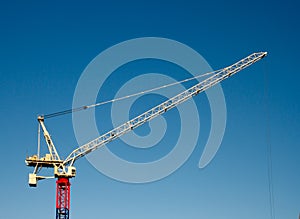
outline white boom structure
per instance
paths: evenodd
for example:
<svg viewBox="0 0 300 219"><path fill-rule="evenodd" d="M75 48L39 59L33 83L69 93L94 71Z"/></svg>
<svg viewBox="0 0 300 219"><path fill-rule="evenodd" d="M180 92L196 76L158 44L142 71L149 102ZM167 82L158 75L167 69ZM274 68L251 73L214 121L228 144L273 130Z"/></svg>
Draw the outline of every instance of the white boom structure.
<svg viewBox="0 0 300 219"><path fill-rule="evenodd" d="M261 52L259 53L254 53L249 56L230 66L226 68L220 70L210 77L185 91L166 101L153 108L129 121L121 125L106 133L86 144L78 148L71 153L64 161L64 165L72 165L79 158L97 149L102 146L132 130L141 125L151 120L161 114L194 96L233 75L245 68L258 61L268 54L265 52Z"/></svg>
<svg viewBox="0 0 300 219"><path fill-rule="evenodd" d="M75 176L75 167L72 166L76 160L101 147L115 139L134 129L160 115L172 108L215 85L260 60L267 55L267 52L257 52L259 53L254 53L239 61L234 64L222 69L216 71L213 75L188 89L181 93L149 110L142 114L119 126L91 141L79 147L72 152L70 154L64 161L60 159L53 144L49 134L45 127L43 117L38 119L42 127L44 134L50 153L50 159L46 157L40 159L35 155L26 159L27 166L35 166L35 172L29 176L32 178L32 186L39 179L44 178L36 175L38 169L44 166L47 167L54 166L54 174L56 178L61 176L70 178ZM66 171L66 167L68 167L68 171Z"/></svg>

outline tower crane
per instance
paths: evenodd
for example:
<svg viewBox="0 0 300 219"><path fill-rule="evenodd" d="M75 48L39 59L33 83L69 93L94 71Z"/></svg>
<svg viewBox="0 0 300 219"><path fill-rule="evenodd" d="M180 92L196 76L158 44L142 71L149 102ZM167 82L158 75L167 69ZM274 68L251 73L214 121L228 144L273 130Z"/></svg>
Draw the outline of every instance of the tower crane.
<svg viewBox="0 0 300 219"><path fill-rule="evenodd" d="M74 165L75 161L95 150L106 145L106 144L140 126L180 104L228 78L265 57L268 52L257 52L259 53L254 53L239 61L225 68L215 71L213 75L184 91L134 118L89 142L79 147L73 151L64 159L60 157L56 149L49 133L47 130L44 122L46 117L39 115L37 119L42 130L49 152L42 157L39 157L39 154L28 157L25 160L26 165L30 167L34 167L34 172L29 174L29 186L36 187L39 180L49 178L57 178L56 185L56 219L69 219L70 201L70 188L71 184L69 179L75 177L76 173L76 169ZM37 176L38 172L44 167L53 168L54 172L53 176ZM81 108L86 110L90 106L85 106Z"/></svg>

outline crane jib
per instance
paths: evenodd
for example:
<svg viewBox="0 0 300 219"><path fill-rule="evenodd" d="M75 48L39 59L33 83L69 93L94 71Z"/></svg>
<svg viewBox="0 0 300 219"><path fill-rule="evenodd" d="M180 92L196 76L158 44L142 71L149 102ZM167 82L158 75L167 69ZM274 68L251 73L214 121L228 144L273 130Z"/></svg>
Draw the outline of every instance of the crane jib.
<svg viewBox="0 0 300 219"><path fill-rule="evenodd" d="M265 57L267 54L267 52L260 52L258 53L254 53L232 65L222 69L215 74L181 93L151 109L146 112L123 124L106 133L82 146L74 150L65 160L63 164L72 166L77 159L93 151L128 132L158 116L170 109L198 94L213 86L217 84L240 71Z"/></svg>

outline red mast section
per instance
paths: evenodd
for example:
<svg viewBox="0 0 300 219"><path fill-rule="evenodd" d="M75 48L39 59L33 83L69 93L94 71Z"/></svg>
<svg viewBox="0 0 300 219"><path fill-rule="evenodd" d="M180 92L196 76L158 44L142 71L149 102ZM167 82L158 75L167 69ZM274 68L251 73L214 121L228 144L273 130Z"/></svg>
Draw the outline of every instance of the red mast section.
<svg viewBox="0 0 300 219"><path fill-rule="evenodd" d="M56 182L56 219L69 219L70 201L70 187L71 185L69 181L69 178L63 177L62 178L58 178L58 179Z"/></svg>

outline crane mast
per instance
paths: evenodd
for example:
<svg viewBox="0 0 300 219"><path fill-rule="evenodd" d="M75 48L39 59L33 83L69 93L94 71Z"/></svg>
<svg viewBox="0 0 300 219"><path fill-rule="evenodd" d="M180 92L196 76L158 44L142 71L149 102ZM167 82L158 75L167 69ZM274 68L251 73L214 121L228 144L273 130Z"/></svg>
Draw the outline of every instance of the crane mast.
<svg viewBox="0 0 300 219"><path fill-rule="evenodd" d="M149 121L204 91L228 78L265 57L268 52L257 52L259 53L254 53L239 61L225 68L215 71L213 75L195 85L170 99L158 105L138 116L91 141L79 147L70 153L65 160L61 160L54 145L50 135L47 130L44 123L44 116L38 116L38 121L43 131L44 137L48 146L49 154L40 158L39 155L34 155L30 157L27 157L25 161L27 166L35 167L33 173L29 174L29 185L36 188L38 180L49 178L57 178L56 185L56 219L69 219L70 197L70 185L69 178L75 177L76 173L76 169L73 165L76 160L103 146L117 138L144 124ZM54 176L47 177L43 176L38 176L37 174L43 167L54 168ZM82 107L85 109L88 107Z"/></svg>

